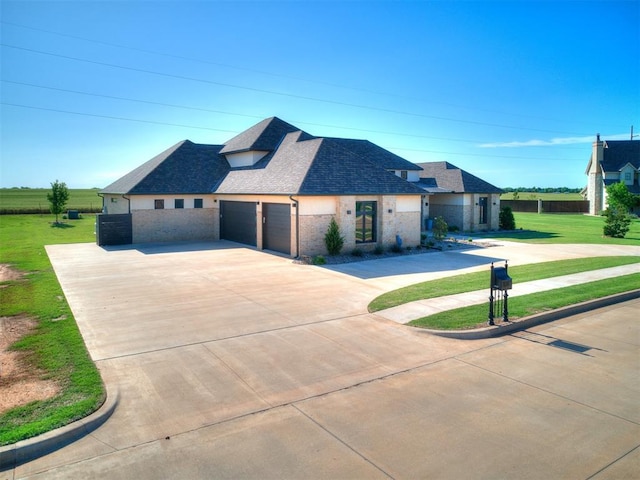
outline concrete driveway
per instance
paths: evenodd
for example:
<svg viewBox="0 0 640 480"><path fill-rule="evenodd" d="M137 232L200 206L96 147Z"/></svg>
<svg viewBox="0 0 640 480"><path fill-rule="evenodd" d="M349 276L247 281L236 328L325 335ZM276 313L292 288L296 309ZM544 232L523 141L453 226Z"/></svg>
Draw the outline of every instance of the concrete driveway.
<svg viewBox="0 0 640 480"><path fill-rule="evenodd" d="M92 244L51 246L46 248L91 354L108 386L119 390L120 402L113 416L92 434L60 450L5 473L6 478L352 478L621 478L638 474L640 427L638 364L639 329L635 317L640 301L626 303L498 339L463 341L433 337L365 312L367 303L381 292L423 279L486 268L489 261L506 258L519 263L593 255L593 248L558 246L539 247L507 244L484 249L419 255L325 268L293 264L291 260L224 242L103 249ZM611 255L630 249L612 247Z"/></svg>

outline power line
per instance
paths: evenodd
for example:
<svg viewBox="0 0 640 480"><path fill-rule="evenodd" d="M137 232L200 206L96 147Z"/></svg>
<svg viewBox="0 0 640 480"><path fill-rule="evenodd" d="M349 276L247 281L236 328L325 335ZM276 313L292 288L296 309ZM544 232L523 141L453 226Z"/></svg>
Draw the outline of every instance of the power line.
<svg viewBox="0 0 640 480"><path fill-rule="evenodd" d="M146 123L158 125L213 131L235 134L241 133L237 131L198 126L172 123L149 120L136 119L125 117L113 116L80 112L50 108L19 104L7 102L0 102L0 105L12 106L15 107L75 115L79 116L83 116L141 123ZM401 147L387 147L384 149L393 150L399 150L446 155L472 156L483 157L513 159L518 159L523 160L527 159L534 160L541 160L540 157L509 156L501 155L473 153L438 151L433 150L413 149Z"/></svg>
<svg viewBox="0 0 640 480"><path fill-rule="evenodd" d="M438 104L452 107L491 113L543 120L560 121L556 119L495 110L472 107L444 102L423 99L391 92L384 92L323 81L261 70L230 64L163 52L136 47L110 42L92 39L80 36L4 21L0 21L0 23L17 27L50 34L100 45L134 51L146 54L154 55L227 68L258 74L328 86L378 95ZM515 127L505 127L508 128L517 128Z"/></svg>
<svg viewBox="0 0 640 480"><path fill-rule="evenodd" d="M59 54L2 43L0 45L8 48L75 61L112 68L114 68L159 76L208 84L243 90L304 100L370 110L403 115L421 118L425 118L491 127L542 132L555 134L559 133L575 135L585 135L584 133L566 132L560 132L555 130L537 129L525 127L519 127L466 120L443 117L383 108L324 99L313 97L280 92L252 87L242 86L229 83L179 75L102 62Z"/></svg>
<svg viewBox="0 0 640 480"><path fill-rule="evenodd" d="M229 133L235 134L240 133L236 131L198 126L172 123L149 120L136 119L124 117L113 116L71 111L65 110L41 107L5 102L4 101L0 103L2 105L53 112L92 117L109 119L142 123L188 128Z"/></svg>
<svg viewBox="0 0 640 480"><path fill-rule="evenodd" d="M261 120L265 117L256 115L238 113L212 109L175 104L124 97L86 92L75 90L36 84L1 79L2 83L7 83L62 92L102 98L126 101L161 106L213 113L260 119ZM402 132L393 132L336 125L324 124L292 120L290 121L296 124L303 124L307 125L370 133L398 136L450 141L455 142L478 143L474 140L464 139L456 139L406 133Z"/></svg>

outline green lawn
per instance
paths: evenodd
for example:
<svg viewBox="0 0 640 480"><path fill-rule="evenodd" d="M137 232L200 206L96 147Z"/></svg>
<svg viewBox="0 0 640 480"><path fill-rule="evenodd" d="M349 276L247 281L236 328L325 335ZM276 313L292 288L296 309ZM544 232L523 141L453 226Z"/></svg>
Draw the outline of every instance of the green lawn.
<svg viewBox="0 0 640 480"><path fill-rule="evenodd" d="M373 300L368 307L370 313L393 307L414 301L480 290L489 287L489 270L449 277L415 284L386 293ZM558 276L606 268L634 263L640 263L640 256L613 256L611 257L597 257L577 259L572 259L509 267L509 272L514 284Z"/></svg>
<svg viewBox="0 0 640 480"><path fill-rule="evenodd" d="M52 190L43 188L31 188L27 189L11 188L0 188L0 214L49 213L49 203L47 199L47 194ZM65 210L78 210L81 212L99 212L102 207L102 198L97 195L98 189L69 189L69 200Z"/></svg>
<svg viewBox="0 0 640 480"><path fill-rule="evenodd" d="M62 388L61 393L53 399L33 402L25 406L15 408L0 415L0 445L8 444L46 432L84 417L98 408L105 399L105 391L99 373L89 356L72 313L62 291L44 248L48 244L94 242L94 215L87 215L79 220L71 220L59 226L52 225L54 215L0 215L0 263L8 264L26 274L22 280L6 282L0 290L0 316L26 314L36 319L38 324L33 332L16 343L12 348L24 352L28 363L42 372L42 377L57 382Z"/></svg>
<svg viewBox="0 0 640 480"><path fill-rule="evenodd" d="M513 232L502 232L474 233L474 235L531 243L566 243L601 244L634 245L640 245L640 219L634 219L630 225L630 229L625 238L619 239L603 236L604 217L575 214L545 214L514 212L517 231Z"/></svg>
<svg viewBox="0 0 640 480"><path fill-rule="evenodd" d="M513 320L539 313L615 294L638 289L640 285L640 273L629 275L532 294L510 298L508 302L509 310L509 319ZM412 321L407 325L425 328L445 330L469 329L487 325L488 313L488 303L470 306L442 312ZM501 314L496 312L496 323L501 322Z"/></svg>

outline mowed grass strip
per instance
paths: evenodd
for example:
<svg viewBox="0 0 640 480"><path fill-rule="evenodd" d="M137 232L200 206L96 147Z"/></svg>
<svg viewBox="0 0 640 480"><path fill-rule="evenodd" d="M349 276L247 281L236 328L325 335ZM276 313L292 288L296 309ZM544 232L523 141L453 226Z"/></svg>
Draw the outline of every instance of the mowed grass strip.
<svg viewBox="0 0 640 480"><path fill-rule="evenodd" d="M97 409L105 400L105 391L99 372L89 356L72 313L62 291L44 248L47 244L90 242L94 241L94 226L95 216L91 215L79 220L70 220L60 226L53 226L54 216L26 215L0 216L0 261L25 274L22 279L6 282L0 289L0 316L28 315L37 321L36 328L12 346L13 350L23 352L24 358L29 366L41 372L42 378L54 381L62 388L58 396L44 401L37 401L11 409L0 415L0 445L10 444L54 429L84 417Z"/></svg>
<svg viewBox="0 0 640 480"><path fill-rule="evenodd" d="M629 275L572 286L548 291L509 298L508 302L509 318L512 321L517 319L579 303L633 290L640 288L640 273ZM411 321L406 324L416 327L440 330L459 330L476 328L487 325L488 317L488 301L487 303L450 310ZM496 323L501 322L501 313L495 312Z"/></svg>
<svg viewBox="0 0 640 480"><path fill-rule="evenodd" d="M448 277L416 284L385 293L372 301L368 306L369 312L375 312L414 301L480 290L489 288L490 273L488 268L486 271L476 272ZM509 274L514 284L565 275L636 263L640 263L640 256L612 256L562 260L519 266L509 266Z"/></svg>
<svg viewBox="0 0 640 480"><path fill-rule="evenodd" d="M499 232L476 233L473 235L486 236L492 238L540 244L548 243L555 244L565 244L570 243L587 244L636 245L640 245L640 219L634 218L631 223L629 231L624 238L604 237L603 232L605 218L601 216L593 216L578 214L545 214L513 212L517 230L512 232Z"/></svg>

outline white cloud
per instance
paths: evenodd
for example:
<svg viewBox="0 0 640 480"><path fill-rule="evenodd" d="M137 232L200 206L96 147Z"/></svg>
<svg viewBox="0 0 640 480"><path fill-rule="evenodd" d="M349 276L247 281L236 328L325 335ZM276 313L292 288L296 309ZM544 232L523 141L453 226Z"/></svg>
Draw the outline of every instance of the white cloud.
<svg viewBox="0 0 640 480"><path fill-rule="evenodd" d="M480 144L477 147L484 148L512 148L527 147L550 146L556 146L578 144L591 144L595 139L595 135L588 135L590 136L568 137L559 137L546 140L534 139L523 141L499 142L495 142ZM601 135L602 140L624 140L629 139L629 134Z"/></svg>

